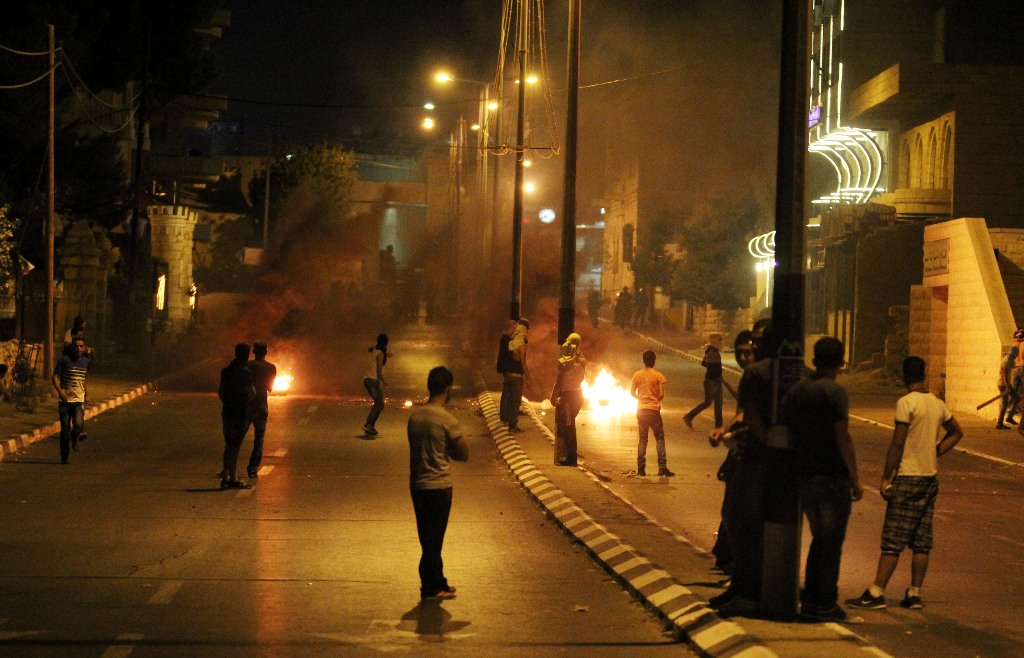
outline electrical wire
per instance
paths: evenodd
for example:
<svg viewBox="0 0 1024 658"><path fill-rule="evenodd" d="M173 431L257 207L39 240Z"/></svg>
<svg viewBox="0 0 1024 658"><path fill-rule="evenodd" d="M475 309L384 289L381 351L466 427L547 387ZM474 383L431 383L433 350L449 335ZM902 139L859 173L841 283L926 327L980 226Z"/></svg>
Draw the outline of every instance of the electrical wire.
<svg viewBox="0 0 1024 658"><path fill-rule="evenodd" d="M132 105L138 100L142 93L141 89L133 98L119 104L112 104L107 102L101 98L90 89L81 76L80 76L65 52L61 51L61 61L66 64L68 69L70 69L75 78L83 89L98 102L113 109L123 109ZM76 85L71 81L70 77L65 74L73 89Z"/></svg>
<svg viewBox="0 0 1024 658"><path fill-rule="evenodd" d="M133 119L141 106L141 103L136 103L130 110L127 117L123 123L117 127L112 129L106 127L100 123L83 101L79 94L75 93L74 97L79 107L90 121L93 124L100 130L106 133L113 134L119 133L131 124ZM116 112L122 112L128 106L116 106L106 103L102 103L105 105L116 110ZM61 68L72 89L75 89L74 83L68 75L66 68ZM94 99L99 100L97 96L90 91L89 93Z"/></svg>
<svg viewBox="0 0 1024 658"><path fill-rule="evenodd" d="M49 69L38 77L31 81L26 83L15 85L0 85L0 89L7 90L13 90L27 87L37 83L48 77L60 64L56 64L55 66Z"/></svg>
<svg viewBox="0 0 1024 658"><path fill-rule="evenodd" d="M23 51L7 46L0 44L0 50L2 50L13 54L25 56L39 56L48 55L60 52L61 48L57 48L51 51L47 51L33 52Z"/></svg>

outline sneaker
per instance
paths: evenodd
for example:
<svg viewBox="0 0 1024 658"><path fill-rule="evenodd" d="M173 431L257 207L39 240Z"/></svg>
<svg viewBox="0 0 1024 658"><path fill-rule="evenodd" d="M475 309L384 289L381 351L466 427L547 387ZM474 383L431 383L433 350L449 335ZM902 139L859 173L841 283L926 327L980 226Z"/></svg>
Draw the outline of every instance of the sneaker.
<svg viewBox="0 0 1024 658"><path fill-rule="evenodd" d="M85 432L81 432L78 437L78 441L83 442L87 440L89 435Z"/></svg>
<svg viewBox="0 0 1024 658"><path fill-rule="evenodd" d="M448 600L456 598L456 594L453 587L446 590L440 590L432 594L421 594L421 599L425 600L429 599L440 600Z"/></svg>
<svg viewBox="0 0 1024 658"><path fill-rule="evenodd" d="M685 425L690 429L694 429L693 427L693 423L691 418L687 416L684 416L683 420Z"/></svg>
<svg viewBox="0 0 1024 658"><path fill-rule="evenodd" d="M644 466L639 466L637 470L637 476L640 477L645 477L647 474Z"/></svg>
<svg viewBox="0 0 1024 658"><path fill-rule="evenodd" d="M220 487L222 490L233 489L252 489L251 485L240 480L232 480L222 479Z"/></svg>
<svg viewBox="0 0 1024 658"><path fill-rule="evenodd" d="M1005 422L1012 425L1017 425L1018 421L1015 419L1011 418L1007 418L1006 417Z"/></svg>
<svg viewBox="0 0 1024 658"><path fill-rule="evenodd" d="M257 478L258 476L258 470L256 469L247 469L247 474L249 478Z"/></svg>
<svg viewBox="0 0 1024 658"><path fill-rule="evenodd" d="M739 595L734 595L727 601L717 606L715 609L719 617L731 617L735 616L746 617L756 617L761 614L760 606L760 602L748 599Z"/></svg>
<svg viewBox="0 0 1024 658"><path fill-rule="evenodd" d="M373 436L377 436L379 434L377 430L373 427L365 424L362 428L365 434Z"/></svg>
<svg viewBox="0 0 1024 658"><path fill-rule="evenodd" d="M883 609L887 607L884 595L876 597L872 596L869 589L866 589L860 597L846 600L846 605L856 608L863 609Z"/></svg>
<svg viewBox="0 0 1024 658"><path fill-rule="evenodd" d="M801 606L800 617L806 620L816 622L843 622L848 621L848 615L840 606L836 605L829 608L820 608L810 604Z"/></svg>
<svg viewBox="0 0 1024 658"><path fill-rule="evenodd" d="M660 467L658 472L658 476L671 477L675 476L675 473L671 471L666 467Z"/></svg>
<svg viewBox="0 0 1024 658"><path fill-rule="evenodd" d="M920 596L913 596L909 595L909 590L907 590L904 597L900 603L901 607L913 610L919 610L923 608L922 600Z"/></svg>

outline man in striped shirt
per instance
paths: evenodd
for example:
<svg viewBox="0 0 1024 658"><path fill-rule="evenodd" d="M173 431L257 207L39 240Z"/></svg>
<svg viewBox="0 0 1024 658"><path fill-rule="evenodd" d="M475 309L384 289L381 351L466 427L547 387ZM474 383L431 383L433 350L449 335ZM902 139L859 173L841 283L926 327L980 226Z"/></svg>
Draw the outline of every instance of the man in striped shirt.
<svg viewBox="0 0 1024 658"><path fill-rule="evenodd" d="M84 410L86 399L86 376L90 361L89 357L85 355L86 349L84 340L80 337L73 339L68 353L62 354L55 368L52 380L59 399L58 407L60 426L60 454L62 463L67 465L70 451L77 451L79 441L83 441L88 437L84 431Z"/></svg>

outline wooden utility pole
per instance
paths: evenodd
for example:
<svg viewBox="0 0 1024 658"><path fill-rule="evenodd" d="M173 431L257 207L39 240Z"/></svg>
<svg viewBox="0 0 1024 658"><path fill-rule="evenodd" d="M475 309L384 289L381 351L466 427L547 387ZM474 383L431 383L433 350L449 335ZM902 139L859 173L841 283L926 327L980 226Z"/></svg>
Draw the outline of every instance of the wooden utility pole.
<svg viewBox="0 0 1024 658"><path fill-rule="evenodd" d="M48 115L48 157L47 161L48 173L48 203L46 227L47 244L46 253L47 284L46 291L46 333L44 341L44 377L49 378L54 370L54 255L55 233L55 75L56 61L54 25L48 23L49 64Z"/></svg>

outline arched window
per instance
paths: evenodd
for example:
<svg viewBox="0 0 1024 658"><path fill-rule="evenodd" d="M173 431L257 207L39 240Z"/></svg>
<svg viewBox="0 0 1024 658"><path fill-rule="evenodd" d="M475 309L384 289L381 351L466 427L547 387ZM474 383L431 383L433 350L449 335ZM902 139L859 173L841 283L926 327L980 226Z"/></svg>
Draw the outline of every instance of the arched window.
<svg viewBox="0 0 1024 658"><path fill-rule="evenodd" d="M929 132L927 165L924 172L924 179L921 186L932 189L939 187L938 182L940 178L938 174L938 169L939 165L937 157L938 148L937 143L936 133L933 127Z"/></svg>
<svg viewBox="0 0 1024 658"><path fill-rule="evenodd" d="M897 183L897 188L908 188L910 181L911 151L908 138L901 139L899 161L899 167Z"/></svg>
<svg viewBox="0 0 1024 658"><path fill-rule="evenodd" d="M911 159L909 187L915 189L922 187L922 171L924 154L923 143L919 132L915 136L915 142L913 150L913 154Z"/></svg>
<svg viewBox="0 0 1024 658"><path fill-rule="evenodd" d="M942 189L952 190L953 184L953 162L954 142L952 126L947 122L944 126L943 135L941 173L941 177L940 184Z"/></svg>

